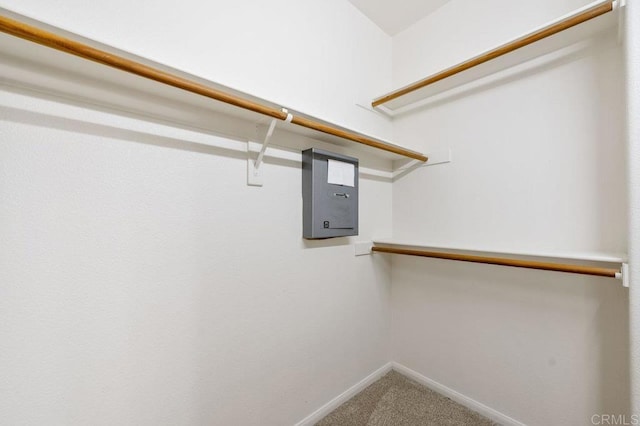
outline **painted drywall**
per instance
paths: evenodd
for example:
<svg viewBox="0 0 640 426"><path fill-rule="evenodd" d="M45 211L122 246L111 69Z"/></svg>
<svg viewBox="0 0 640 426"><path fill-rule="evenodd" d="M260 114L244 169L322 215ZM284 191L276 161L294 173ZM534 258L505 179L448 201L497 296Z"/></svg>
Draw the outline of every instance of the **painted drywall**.
<svg viewBox="0 0 640 426"><path fill-rule="evenodd" d="M394 182L393 238L429 244L536 252L592 252L627 253L626 159L624 137L624 89L622 51L615 28L585 41L481 82L397 118L394 127L396 141L426 152L443 148L453 149L453 163L417 170ZM392 323L392 360L527 425L590 424L592 414L629 414L628 291L615 280L433 260L393 258ZM399 86L515 37L585 2L467 2L454 0L394 39L394 80Z"/></svg>
<svg viewBox="0 0 640 426"><path fill-rule="evenodd" d="M360 181L360 237L307 242L301 238L301 169L296 160L266 157L263 188L246 186L247 154L224 146L237 147L239 141L214 137L207 131L124 115L98 106L13 87L0 91L0 363L0 422L4 424L105 425L211 424L274 425L295 424L388 362L390 263L385 257L355 257L352 242L391 232L391 181L371 177ZM52 3L3 1L2 5L156 60L322 116L326 113L375 131L389 129L388 123L346 101L353 95L390 76L390 41L346 1L301 4L297 2L212 4L189 2L176 4L109 2L88 8L73 1ZM349 154L348 149L304 140L297 148L311 144ZM271 142L277 146L283 134L278 129ZM216 147L202 143L216 138Z"/></svg>
<svg viewBox="0 0 640 426"><path fill-rule="evenodd" d="M348 0L388 34L392 36L411 26L423 17L428 15L441 6L449 0L403 0L399 2L395 2L364 0Z"/></svg>
<svg viewBox="0 0 640 426"><path fill-rule="evenodd" d="M0 156L0 254L1 287L0 416L5 424L293 424L387 362L390 267L383 258L355 257L350 238L305 243L301 238L301 165L279 161L266 163L264 188L246 186L246 156L162 135L166 131L155 124L140 121L135 132L119 124L117 115L96 112L89 123L78 109L74 120L60 114L71 106L33 98L20 108L2 107ZM391 183L362 179L361 184L361 239L390 230ZM105 125L94 122L102 113ZM46 109L50 114L32 113Z"/></svg>
<svg viewBox="0 0 640 426"><path fill-rule="evenodd" d="M638 119L640 112L640 8L639 2L630 1L625 11L625 49L627 88L627 129L628 147L629 205L629 261L631 277L630 303L631 377L631 407L634 414L640 413L640 292L638 287L640 280L640 173L638 169L640 162L640 123Z"/></svg>
<svg viewBox="0 0 640 426"><path fill-rule="evenodd" d="M205 2L192 0L177 2L169 0L140 1L114 0L87 7L86 1L72 0L44 2L37 0L0 0L0 6L80 35L279 104L380 138L390 138L392 129L391 122L382 116L357 106L391 84L391 38L346 0L329 0L320 2L288 0L263 1L255 0Z"/></svg>

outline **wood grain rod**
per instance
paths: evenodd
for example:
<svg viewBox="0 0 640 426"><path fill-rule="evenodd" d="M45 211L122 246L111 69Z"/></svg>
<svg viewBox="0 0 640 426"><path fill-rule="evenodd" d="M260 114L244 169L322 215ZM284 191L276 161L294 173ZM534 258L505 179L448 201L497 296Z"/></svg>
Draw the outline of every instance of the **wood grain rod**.
<svg viewBox="0 0 640 426"><path fill-rule="evenodd" d="M478 263L533 269L563 272L615 278L620 271L615 269L576 265L513 259L505 258L479 256L463 254L418 250L373 246L372 251L376 252L424 257L451 260Z"/></svg>
<svg viewBox="0 0 640 426"><path fill-rule="evenodd" d="M488 52L430 76L397 90L375 99L372 103L373 108L422 88L504 55L565 30L612 11L614 0L609 0L608 2L594 6L579 13L505 44Z"/></svg>
<svg viewBox="0 0 640 426"><path fill-rule="evenodd" d="M244 109L284 121L288 115L280 109L275 108L231 94L207 86L108 52L90 46L74 40L46 31L22 22L0 15L0 31L50 48L70 54L148 79ZM403 156L422 161L428 161L427 157L420 153L373 139L357 133L341 129L309 119L302 117L294 116L292 122L297 125Z"/></svg>

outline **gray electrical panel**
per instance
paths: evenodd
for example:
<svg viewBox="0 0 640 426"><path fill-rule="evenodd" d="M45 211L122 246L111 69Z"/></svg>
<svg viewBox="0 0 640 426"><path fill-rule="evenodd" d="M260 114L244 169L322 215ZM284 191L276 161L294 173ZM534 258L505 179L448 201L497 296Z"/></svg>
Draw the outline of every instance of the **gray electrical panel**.
<svg viewBox="0 0 640 426"><path fill-rule="evenodd" d="M302 152L302 183L303 205L303 237L307 239L316 239L358 235L358 159L315 148L311 148Z"/></svg>

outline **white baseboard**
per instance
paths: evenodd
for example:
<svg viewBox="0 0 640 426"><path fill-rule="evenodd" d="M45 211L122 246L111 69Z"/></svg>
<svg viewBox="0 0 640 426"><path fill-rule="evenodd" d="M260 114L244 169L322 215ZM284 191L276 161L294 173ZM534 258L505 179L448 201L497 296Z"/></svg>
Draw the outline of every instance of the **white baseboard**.
<svg viewBox="0 0 640 426"><path fill-rule="evenodd" d="M429 378L396 362L390 362L372 373L327 403L299 422L294 426L312 426L352 397L383 376L392 369L419 383L488 418L504 426L526 426L526 425L502 413Z"/></svg>
<svg viewBox="0 0 640 426"><path fill-rule="evenodd" d="M392 362L392 369L431 389L480 414L504 426L526 426L526 425L504 414L454 390L402 365L396 362Z"/></svg>
<svg viewBox="0 0 640 426"><path fill-rule="evenodd" d="M334 398L311 414L296 424L295 426L309 426L313 425L319 421L342 404L374 382L383 376L392 369L392 363L388 363L372 373L359 382L354 385L341 394Z"/></svg>

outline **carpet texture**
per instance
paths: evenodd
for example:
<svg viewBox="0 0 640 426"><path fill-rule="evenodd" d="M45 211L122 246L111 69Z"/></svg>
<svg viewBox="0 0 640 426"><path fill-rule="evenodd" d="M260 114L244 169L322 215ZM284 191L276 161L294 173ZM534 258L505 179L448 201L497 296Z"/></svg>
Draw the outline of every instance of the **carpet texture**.
<svg viewBox="0 0 640 426"><path fill-rule="evenodd" d="M465 407L394 371L391 371L343 404L319 422L316 426L399 426L492 426L497 424Z"/></svg>

